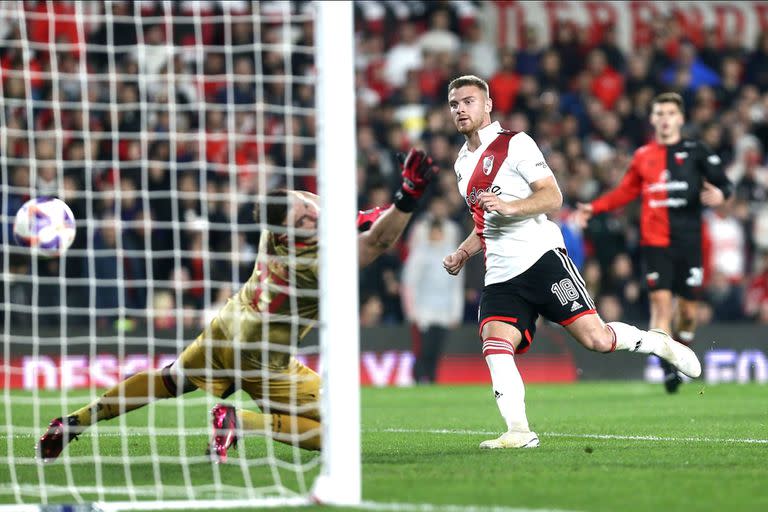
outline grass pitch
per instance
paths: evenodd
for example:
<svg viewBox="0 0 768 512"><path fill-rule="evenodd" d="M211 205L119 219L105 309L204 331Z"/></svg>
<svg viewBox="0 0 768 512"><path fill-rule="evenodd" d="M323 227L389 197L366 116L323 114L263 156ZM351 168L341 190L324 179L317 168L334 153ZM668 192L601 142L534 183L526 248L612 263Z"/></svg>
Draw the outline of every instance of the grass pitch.
<svg viewBox="0 0 768 512"><path fill-rule="evenodd" d="M502 432L503 425L488 386L363 389L363 492L366 502L433 505L422 510L504 507L517 510L616 511L689 510L702 511L768 511L768 388L760 385L685 385L677 396L667 396L658 384L603 382L568 385L532 385L527 388L528 417L543 442L539 449L480 451L477 444ZM49 419L88 400L88 394L68 393L69 405L62 407L62 393L38 393L39 407L33 407L32 392L13 392L0 411L0 459L0 503L85 502L133 498L154 499L249 497L248 488L264 492L302 492L318 472L318 455L255 437L242 442L229 465L212 465L203 454L207 441L207 411L214 400L199 392L179 401L165 401L100 425L98 434L87 433L69 446L62 461L39 467L32 458L34 442ZM148 435L147 424L156 425L156 435ZM183 419L185 436L176 434Z"/></svg>

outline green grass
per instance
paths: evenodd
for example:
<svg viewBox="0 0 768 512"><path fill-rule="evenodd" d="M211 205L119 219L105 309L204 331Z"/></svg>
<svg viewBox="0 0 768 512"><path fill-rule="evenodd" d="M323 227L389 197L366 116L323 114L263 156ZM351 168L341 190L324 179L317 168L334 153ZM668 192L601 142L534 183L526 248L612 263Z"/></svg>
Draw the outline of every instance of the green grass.
<svg viewBox="0 0 768 512"><path fill-rule="evenodd" d="M363 494L366 501L409 503L494 506L592 511L706 510L727 512L768 510L768 443L745 443L745 439L768 439L768 388L758 385L685 385L678 396L667 396L658 385L606 382L569 385L532 385L527 388L528 413L532 428L538 432L543 445L535 450L480 451L477 444L502 430L502 423L488 386L363 389ZM17 462L12 469L17 483L27 490L36 489L43 480L48 491L62 491L47 498L52 502L94 501L100 498L93 490L98 478L120 492L102 498L127 500L126 477L146 492L164 488L168 499L185 490L186 482L195 499L231 497L235 491L215 491L215 482L242 488L248 475L254 488L270 486L277 475L286 489L301 491L302 482L291 469L259 464L244 472L245 462L258 460L271 451L279 461L316 464L316 454L250 437L233 464L213 466L202 457L206 441L207 409L211 399L197 392L184 401L185 424L192 433L182 438L167 435L151 438L141 432L152 410L157 427L176 428L177 402L170 401L123 416L131 435L116 436L119 419L101 424L109 429L99 436L86 434L68 448L69 465L61 462L40 467L32 462L34 438L49 418L61 414L60 393L39 393L46 399L35 424L30 393L14 392L12 406L13 436L0 435L0 503L13 503L11 468L6 464L10 443ZM149 457L153 441L159 454L172 459L153 464ZM183 447L193 459L183 465L172 460ZM87 397L81 393L69 395L71 406L80 405ZM24 494L23 502L40 502L39 495ZM132 457L126 466L119 457L125 448ZM0 426L7 423L7 410L0 407ZM93 457L95 440L102 458L98 464ZM65 487L71 483L81 489L78 497ZM660 439L628 439L629 436L652 436ZM317 472L316 466L307 473L309 481ZM594 435L624 436L619 438L601 438ZM158 474L163 486L155 483Z"/></svg>

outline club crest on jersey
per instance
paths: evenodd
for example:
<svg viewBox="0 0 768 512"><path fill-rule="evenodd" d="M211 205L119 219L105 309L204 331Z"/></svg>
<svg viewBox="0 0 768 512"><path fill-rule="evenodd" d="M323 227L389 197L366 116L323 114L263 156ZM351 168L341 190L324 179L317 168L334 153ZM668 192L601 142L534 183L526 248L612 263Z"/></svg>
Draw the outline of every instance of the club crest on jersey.
<svg viewBox="0 0 768 512"><path fill-rule="evenodd" d="M484 175L490 175L491 171L492 173L494 159L494 155L490 155L490 156L485 157L483 161L483 167L482 167Z"/></svg>
<svg viewBox="0 0 768 512"><path fill-rule="evenodd" d="M689 156L688 152L683 151L685 152L678 152L674 153L674 157L678 165L681 165L685 159Z"/></svg>

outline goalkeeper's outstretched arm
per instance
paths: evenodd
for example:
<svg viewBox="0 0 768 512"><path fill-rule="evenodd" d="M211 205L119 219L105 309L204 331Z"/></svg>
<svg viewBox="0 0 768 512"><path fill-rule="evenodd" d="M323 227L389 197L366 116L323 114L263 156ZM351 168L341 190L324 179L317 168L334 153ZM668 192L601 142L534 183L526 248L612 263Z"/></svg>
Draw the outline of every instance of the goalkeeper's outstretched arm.
<svg viewBox="0 0 768 512"><path fill-rule="evenodd" d="M394 204L385 210L376 210L360 213L358 219L358 226L370 226L370 230L364 232L359 235L359 265L363 267L371 263L397 241L408 223L423 193L433 177L439 170L432 160L423 150L411 149L403 162L402 170L403 182L401 188L396 194ZM375 217L371 224L371 216Z"/></svg>

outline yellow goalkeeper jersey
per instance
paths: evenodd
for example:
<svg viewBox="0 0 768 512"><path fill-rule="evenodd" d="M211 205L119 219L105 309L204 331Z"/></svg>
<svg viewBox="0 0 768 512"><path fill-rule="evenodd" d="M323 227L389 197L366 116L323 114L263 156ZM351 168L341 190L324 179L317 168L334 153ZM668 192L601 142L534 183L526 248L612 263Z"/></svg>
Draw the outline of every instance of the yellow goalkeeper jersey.
<svg viewBox="0 0 768 512"><path fill-rule="evenodd" d="M293 247L280 243L273 232L262 231L257 258L250 278L236 295L232 297L220 312L218 318L222 328L230 341L239 346L243 363L250 361L253 365L283 368L288 366L291 353L298 343L312 328L318 317L318 243L302 244L297 241Z"/></svg>

